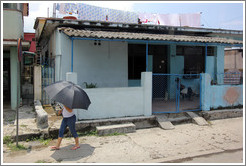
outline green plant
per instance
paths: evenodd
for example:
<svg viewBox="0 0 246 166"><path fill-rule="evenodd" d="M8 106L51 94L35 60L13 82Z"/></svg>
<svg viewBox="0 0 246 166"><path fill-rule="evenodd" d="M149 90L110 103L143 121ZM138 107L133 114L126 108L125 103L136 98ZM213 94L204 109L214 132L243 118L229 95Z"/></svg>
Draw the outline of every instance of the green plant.
<svg viewBox="0 0 246 166"><path fill-rule="evenodd" d="M83 132L77 132L78 134L78 136L97 136L97 134L98 136L97 131L87 131Z"/></svg>
<svg viewBox="0 0 246 166"><path fill-rule="evenodd" d="M52 139L50 138L47 139L38 137L33 137L30 139L26 139L26 142L33 141L38 141L44 145L48 145L49 143Z"/></svg>
<svg viewBox="0 0 246 166"><path fill-rule="evenodd" d="M4 136L3 139L3 144L7 144L7 145L13 142L13 141L10 136Z"/></svg>
<svg viewBox="0 0 246 166"><path fill-rule="evenodd" d="M34 163L52 163L50 161L40 160L38 160Z"/></svg>
<svg viewBox="0 0 246 166"><path fill-rule="evenodd" d="M47 163L43 160L38 160L34 163Z"/></svg>
<svg viewBox="0 0 246 166"><path fill-rule="evenodd" d="M24 145L20 144L19 143L16 147L16 144L15 144L11 142L12 143L8 143L7 146L8 147L9 147L11 151L16 151L23 150L27 150L27 149Z"/></svg>
<svg viewBox="0 0 246 166"><path fill-rule="evenodd" d="M5 136L3 139L3 143L7 145L7 147L8 147L13 151L24 150L28 149L23 145L19 144L18 145L17 147L13 142L13 141L10 136Z"/></svg>
<svg viewBox="0 0 246 166"><path fill-rule="evenodd" d="M96 84L91 83L89 84L86 82L84 82L86 88L97 88L97 84L95 83Z"/></svg>
<svg viewBox="0 0 246 166"><path fill-rule="evenodd" d="M48 145L49 143L52 139L48 138L50 139L44 139L42 138L38 140L44 145Z"/></svg>
<svg viewBox="0 0 246 166"><path fill-rule="evenodd" d="M8 120L8 122L14 121L15 119L15 117L10 117Z"/></svg>

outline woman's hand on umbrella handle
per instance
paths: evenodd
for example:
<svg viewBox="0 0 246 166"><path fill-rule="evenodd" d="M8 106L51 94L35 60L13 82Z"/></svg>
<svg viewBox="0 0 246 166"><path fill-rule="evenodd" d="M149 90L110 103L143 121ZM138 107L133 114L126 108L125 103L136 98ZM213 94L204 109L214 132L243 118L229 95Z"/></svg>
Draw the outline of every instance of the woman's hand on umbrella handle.
<svg viewBox="0 0 246 166"><path fill-rule="evenodd" d="M58 113L58 115L61 115L62 111L63 110L59 110Z"/></svg>

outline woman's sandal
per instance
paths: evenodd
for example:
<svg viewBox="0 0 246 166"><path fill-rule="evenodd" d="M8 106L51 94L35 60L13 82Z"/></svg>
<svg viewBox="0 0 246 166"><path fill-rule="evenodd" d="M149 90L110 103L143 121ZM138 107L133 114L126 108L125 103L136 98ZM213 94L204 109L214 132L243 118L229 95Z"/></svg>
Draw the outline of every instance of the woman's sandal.
<svg viewBox="0 0 246 166"><path fill-rule="evenodd" d="M61 148L54 146L49 147L52 149L50 150L59 150Z"/></svg>
<svg viewBox="0 0 246 166"><path fill-rule="evenodd" d="M81 147L79 146L73 146L75 147L71 148L71 150L75 150Z"/></svg>

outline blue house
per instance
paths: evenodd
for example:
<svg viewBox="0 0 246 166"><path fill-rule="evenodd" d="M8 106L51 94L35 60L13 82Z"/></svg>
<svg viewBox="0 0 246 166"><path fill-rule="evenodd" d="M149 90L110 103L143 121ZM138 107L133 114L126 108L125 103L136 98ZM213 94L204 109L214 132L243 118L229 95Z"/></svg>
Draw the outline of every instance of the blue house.
<svg viewBox="0 0 246 166"><path fill-rule="evenodd" d="M88 111L77 111L78 120L133 116L150 116L156 113L171 113L175 112L209 110L214 108L243 105L243 86L241 81L236 85L225 84L224 77L241 77L236 73L232 73L228 76L224 74L224 49L227 47L237 46L242 47L243 43L242 38L242 31L181 27L172 27L168 26L133 24L67 19L52 18L37 18L34 27L36 31L37 45L39 49L40 63L43 66L42 71L43 88L53 82L61 80L68 80L76 83L85 89L92 101L92 103ZM51 103L43 91L42 100L43 104ZM85 85L87 84L96 85L96 88L88 89Z"/></svg>

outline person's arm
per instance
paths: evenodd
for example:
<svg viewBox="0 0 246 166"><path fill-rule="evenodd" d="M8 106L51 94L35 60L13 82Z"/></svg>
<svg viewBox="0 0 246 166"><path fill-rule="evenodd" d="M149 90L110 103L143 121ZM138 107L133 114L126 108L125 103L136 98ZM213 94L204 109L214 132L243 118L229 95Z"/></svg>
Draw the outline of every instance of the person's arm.
<svg viewBox="0 0 246 166"><path fill-rule="evenodd" d="M58 115L61 115L62 113L62 109L58 111Z"/></svg>
<svg viewBox="0 0 246 166"><path fill-rule="evenodd" d="M73 110L69 108L64 105L64 107L65 107L67 111L71 113Z"/></svg>

